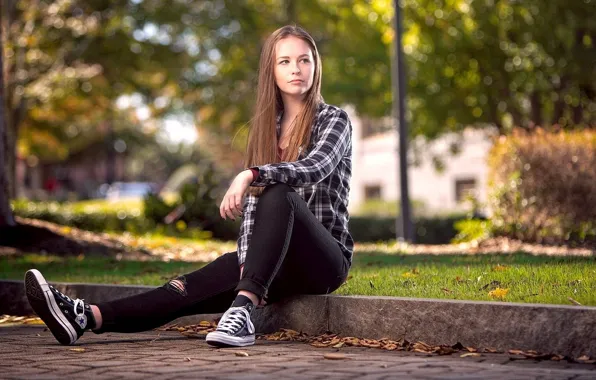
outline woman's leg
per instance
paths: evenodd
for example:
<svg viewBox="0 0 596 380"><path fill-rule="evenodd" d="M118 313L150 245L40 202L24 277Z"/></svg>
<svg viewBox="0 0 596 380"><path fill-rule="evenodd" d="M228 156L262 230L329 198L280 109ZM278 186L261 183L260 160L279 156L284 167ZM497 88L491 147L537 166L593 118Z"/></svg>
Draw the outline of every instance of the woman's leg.
<svg viewBox="0 0 596 380"><path fill-rule="evenodd" d="M209 313L224 312L234 298L236 285L240 276L236 251L224 255L199 270L172 280L160 287L141 294L95 305L101 313L102 325L97 326L91 305L70 298L48 284L39 271L31 270L26 273L25 280L26 294L33 309L42 319L59 342L63 344L72 344L89 328L98 333L109 331L120 332L135 332L148 330L162 325L180 316L199 313Z"/></svg>
<svg viewBox="0 0 596 380"><path fill-rule="evenodd" d="M350 262L343 254L337 242L331 234L321 223L308 207L306 203L291 187L283 183L268 187L259 200L251 242L248 251L242 280L238 284L237 290L247 289L262 297L266 295L270 302L296 294L326 294L335 290L344 282L349 270ZM280 252L276 255L262 253L264 252Z"/></svg>
<svg viewBox="0 0 596 380"><path fill-rule="evenodd" d="M299 195L289 185L277 184L266 188L259 199L250 243L247 253L243 276L235 289L239 292L246 291L256 294L260 300L265 298L271 288L271 301L296 294L324 294L335 290L345 280L350 265L333 237L316 218ZM214 345L222 346L226 345L241 346L254 344L254 328L249 318L254 306L248 299L240 300L240 294L236 299L234 305L224 314L216 331L207 335L207 342Z"/></svg>
<svg viewBox="0 0 596 380"><path fill-rule="evenodd" d="M176 278L160 287L138 295L112 301L97 304L102 316L102 326L93 332L100 333L109 331L116 332L135 332L149 330L163 325L181 316L202 313L217 313L225 311L233 301L235 294L234 289L238 282L240 275L236 251L223 255L199 270Z"/></svg>

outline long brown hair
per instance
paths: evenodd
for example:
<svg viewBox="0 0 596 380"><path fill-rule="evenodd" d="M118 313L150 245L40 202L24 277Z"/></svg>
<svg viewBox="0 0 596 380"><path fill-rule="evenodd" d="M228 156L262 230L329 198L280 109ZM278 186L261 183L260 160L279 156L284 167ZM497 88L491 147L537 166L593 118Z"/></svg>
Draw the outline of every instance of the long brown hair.
<svg viewBox="0 0 596 380"><path fill-rule="evenodd" d="M286 162L297 160L300 152L300 148L306 149L309 142L312 125L319 105L323 100L321 94L321 60L314 39L304 30L297 26L287 25L273 32L266 40L261 53L259 68L256 105L254 115L250 122L250 126L247 149L246 167L248 167L280 162L278 156L276 126L277 116L284 108L283 102L280 90L276 84L274 75L275 49L277 42L287 37L292 36L302 39L308 44L312 52L315 63L313 85L305 95L304 106L295 121L295 125L290 133L289 145L284 151L282 159ZM260 195L265 188L259 187L250 187L249 192L254 195Z"/></svg>

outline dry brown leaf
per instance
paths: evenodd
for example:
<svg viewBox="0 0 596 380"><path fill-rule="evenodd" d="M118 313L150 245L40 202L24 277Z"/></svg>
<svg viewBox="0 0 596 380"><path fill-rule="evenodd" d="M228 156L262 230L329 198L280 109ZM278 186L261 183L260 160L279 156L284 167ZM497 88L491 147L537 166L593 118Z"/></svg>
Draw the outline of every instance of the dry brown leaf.
<svg viewBox="0 0 596 380"><path fill-rule="evenodd" d="M446 293L451 293L452 291L450 289L446 288L441 288L442 291Z"/></svg>
<svg viewBox="0 0 596 380"><path fill-rule="evenodd" d="M564 356L560 355L553 355L551 358L551 360L555 361L559 361L564 359Z"/></svg>
<svg viewBox="0 0 596 380"><path fill-rule="evenodd" d="M360 345L364 347L374 348L378 348L381 347L381 343L378 341L370 339L360 339Z"/></svg>
<svg viewBox="0 0 596 380"><path fill-rule="evenodd" d="M71 348L70 351L81 352L85 352L85 349L83 348Z"/></svg>
<svg viewBox="0 0 596 380"><path fill-rule="evenodd" d="M332 347L335 348L339 348L343 347L344 343L345 342L340 342L336 344Z"/></svg>
<svg viewBox="0 0 596 380"><path fill-rule="evenodd" d="M398 347L398 345L396 344L387 344L382 347L382 348L386 350L392 351L397 349Z"/></svg>
<svg viewBox="0 0 596 380"><path fill-rule="evenodd" d="M360 339L353 337L346 337L341 340L346 344L352 346L360 346Z"/></svg>
<svg viewBox="0 0 596 380"><path fill-rule="evenodd" d="M250 355L246 352L242 351L237 351L233 354L235 354L235 356L240 357L247 357Z"/></svg>
<svg viewBox="0 0 596 380"><path fill-rule="evenodd" d="M477 349L476 349L472 347L465 347L465 349L469 352L473 353L477 352Z"/></svg>
<svg viewBox="0 0 596 380"><path fill-rule="evenodd" d="M524 355L524 351L520 350L508 350L509 355L510 354L517 355Z"/></svg>
<svg viewBox="0 0 596 380"><path fill-rule="evenodd" d="M311 343L311 346L319 348L322 348L329 347L329 344L324 343L320 342L316 342L316 341Z"/></svg>
<svg viewBox="0 0 596 380"><path fill-rule="evenodd" d="M211 327L212 325L212 323L208 321L200 321L199 324L200 327Z"/></svg>
<svg viewBox="0 0 596 380"><path fill-rule="evenodd" d="M346 355L342 354L334 353L328 353L323 356L325 359L332 360L341 360L346 359Z"/></svg>
<svg viewBox="0 0 596 380"><path fill-rule="evenodd" d="M460 355L461 358L470 357L478 357L482 356L481 354L474 352L470 352L468 353L467 353Z"/></svg>
<svg viewBox="0 0 596 380"><path fill-rule="evenodd" d="M491 348L486 348L483 350L489 353L498 353L499 351L497 349Z"/></svg>

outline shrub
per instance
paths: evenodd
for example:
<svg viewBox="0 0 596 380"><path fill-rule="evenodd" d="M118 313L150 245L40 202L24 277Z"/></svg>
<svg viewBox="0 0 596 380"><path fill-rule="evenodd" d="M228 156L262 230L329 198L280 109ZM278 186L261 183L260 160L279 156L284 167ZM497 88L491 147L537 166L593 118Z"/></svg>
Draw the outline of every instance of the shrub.
<svg viewBox="0 0 596 380"><path fill-rule="evenodd" d="M419 244L447 244L456 236L457 232L454 227L455 222L467 218L462 214L456 214L442 217L420 218L414 221L415 237L415 242ZM384 217L367 217L351 216L349 224L349 228L353 238L357 242L370 242L394 240L396 237L396 219Z"/></svg>
<svg viewBox="0 0 596 380"><path fill-rule="evenodd" d="M398 200L393 200L371 199L363 202L356 211L352 213L353 216L362 217L397 217L400 211L401 207ZM424 202L419 200L411 200L411 207L415 215L423 215L426 211Z"/></svg>
<svg viewBox="0 0 596 380"><path fill-rule="evenodd" d="M532 134L517 132L510 136L500 138L495 144L489 155L489 203L493 213L494 233L528 241L550 243L593 241L596 237L596 132L588 130L552 133L539 130Z"/></svg>
<svg viewBox="0 0 596 380"><path fill-rule="evenodd" d="M221 184L227 182L220 179L211 164L187 167L187 179L178 184L176 189L171 189L170 192L175 191L175 196L166 196L148 195L144 200L144 216L157 225L172 224L181 221L190 228L197 228L211 233L212 237L223 240L236 240L240 225L240 221L223 220L220 215L217 201L224 189Z"/></svg>
<svg viewBox="0 0 596 380"><path fill-rule="evenodd" d="M475 241L480 241L489 238L491 235L492 227L492 223L490 220L474 219L463 219L455 222L454 227L458 234L452 239L451 243L459 243Z"/></svg>

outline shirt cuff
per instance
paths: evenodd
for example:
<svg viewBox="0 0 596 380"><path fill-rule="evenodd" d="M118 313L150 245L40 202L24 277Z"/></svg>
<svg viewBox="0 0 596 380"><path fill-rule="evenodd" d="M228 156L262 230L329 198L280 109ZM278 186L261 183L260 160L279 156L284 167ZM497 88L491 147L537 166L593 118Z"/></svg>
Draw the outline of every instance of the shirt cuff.
<svg viewBox="0 0 596 380"><path fill-rule="evenodd" d="M253 175L253 183L256 180L259 174L259 171L256 169L252 168L250 169Z"/></svg>

